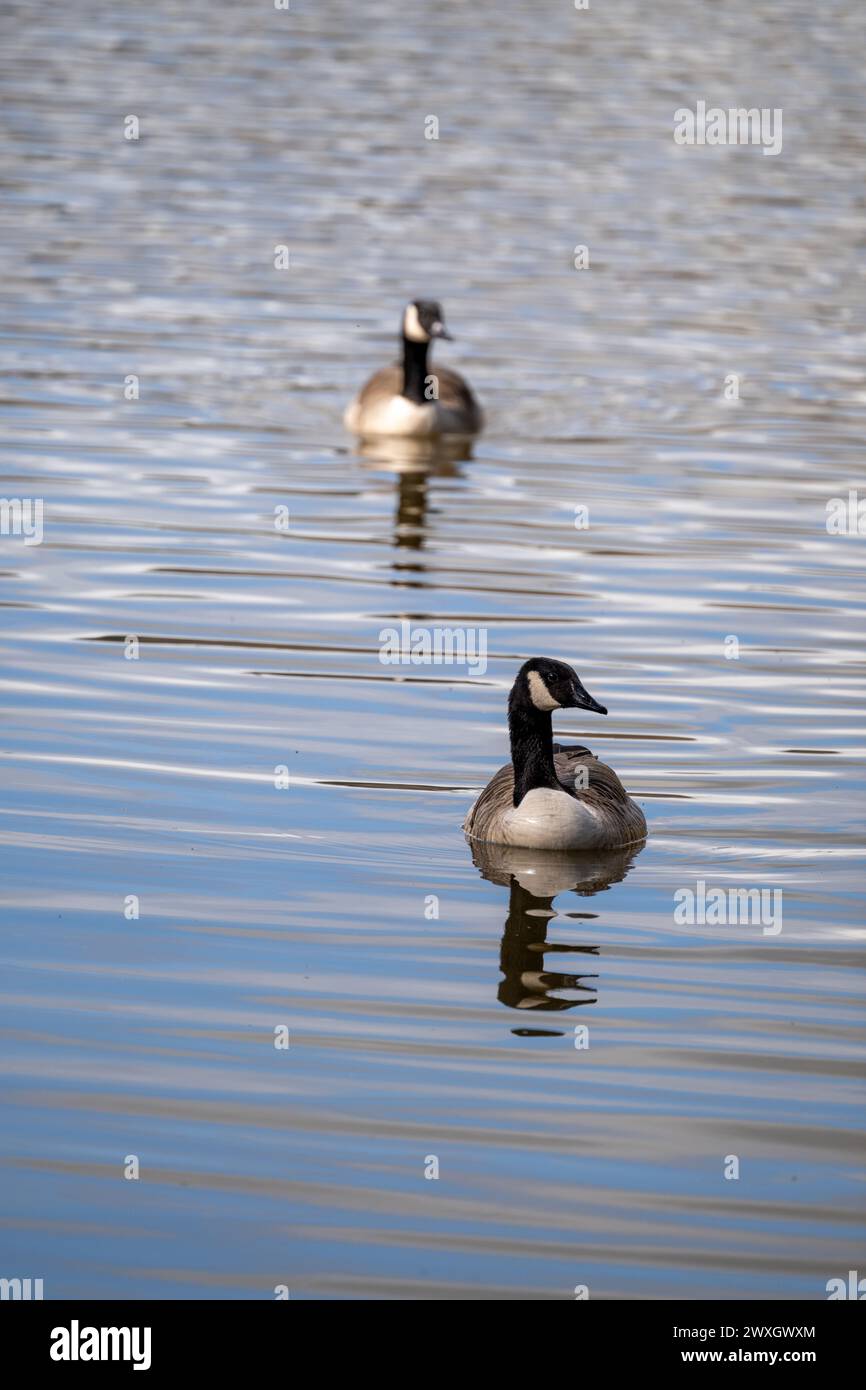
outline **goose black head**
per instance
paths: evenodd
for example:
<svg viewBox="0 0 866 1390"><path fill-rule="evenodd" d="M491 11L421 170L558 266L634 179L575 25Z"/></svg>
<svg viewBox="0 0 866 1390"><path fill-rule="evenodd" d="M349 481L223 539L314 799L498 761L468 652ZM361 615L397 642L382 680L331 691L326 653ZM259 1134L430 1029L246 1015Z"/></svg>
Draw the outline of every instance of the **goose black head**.
<svg viewBox="0 0 866 1390"><path fill-rule="evenodd" d="M509 699L509 708L520 707L533 707L540 712L549 712L558 708L582 708L606 715L608 710L593 698L585 689L573 668L564 662L547 658L532 658L522 666L515 680Z"/></svg>
<svg viewBox="0 0 866 1390"><path fill-rule="evenodd" d="M441 306L436 301L419 299L408 304L404 311L402 326L402 336L412 342L428 343L435 338L452 339L450 333L446 330Z"/></svg>

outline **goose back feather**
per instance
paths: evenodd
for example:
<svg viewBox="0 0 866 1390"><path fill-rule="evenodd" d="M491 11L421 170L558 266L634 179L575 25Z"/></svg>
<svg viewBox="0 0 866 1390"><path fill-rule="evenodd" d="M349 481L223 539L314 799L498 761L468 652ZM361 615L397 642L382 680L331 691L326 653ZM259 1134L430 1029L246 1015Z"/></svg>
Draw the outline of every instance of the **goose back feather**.
<svg viewBox="0 0 866 1390"><path fill-rule="evenodd" d="M640 840L646 835L646 820L639 806L630 798L614 770L596 758L589 749L581 745L564 746L554 743L553 750L556 776L564 791L592 812L599 826L599 843L609 846L626 844ZM509 762L495 773L466 816L463 829L469 837L491 842L512 843L508 837L508 816L513 810L514 782L514 766ZM580 773L581 768L586 768L586 786L576 784L584 780ZM588 822L588 837L592 827Z"/></svg>
<svg viewBox="0 0 866 1390"><path fill-rule="evenodd" d="M343 421L349 431L365 435L388 435L394 433L427 436L442 434L476 434L483 428L483 414L468 384L456 371L438 364L429 372L438 382L438 399L421 402L412 402L403 396L404 372L402 362L396 361L373 374L347 408Z"/></svg>

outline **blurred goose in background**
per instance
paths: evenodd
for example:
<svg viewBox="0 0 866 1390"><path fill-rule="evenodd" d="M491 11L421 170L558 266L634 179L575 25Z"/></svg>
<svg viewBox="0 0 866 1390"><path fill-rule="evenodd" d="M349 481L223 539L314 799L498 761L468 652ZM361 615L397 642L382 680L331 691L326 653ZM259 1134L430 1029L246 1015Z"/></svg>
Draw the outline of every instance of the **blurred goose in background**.
<svg viewBox="0 0 866 1390"><path fill-rule="evenodd" d="M403 436L429 438L444 435L474 435L484 426L482 412L469 386L459 374L445 367L431 368L428 359L431 342L437 338L451 339L446 330L440 305L434 301L416 300L406 306L401 324L402 354L400 360L379 370L369 379L346 409L343 419L347 429L364 438L383 436Z"/></svg>
<svg viewBox="0 0 866 1390"><path fill-rule="evenodd" d="M570 850L609 849L644 839L647 825L642 811L626 792L614 771L582 746L563 747L553 742L551 712L559 708L583 708L605 715L608 711L588 694L571 666L549 658L533 658L522 665L509 695L508 716L512 760L494 775L467 815L462 828L471 839L538 849Z"/></svg>

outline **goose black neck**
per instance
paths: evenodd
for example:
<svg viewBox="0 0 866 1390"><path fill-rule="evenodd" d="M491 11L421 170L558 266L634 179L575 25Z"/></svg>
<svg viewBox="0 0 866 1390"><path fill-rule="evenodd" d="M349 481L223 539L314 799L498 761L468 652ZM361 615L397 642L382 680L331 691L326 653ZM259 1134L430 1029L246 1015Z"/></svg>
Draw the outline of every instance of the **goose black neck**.
<svg viewBox="0 0 866 1390"><path fill-rule="evenodd" d="M415 403L422 404L426 403L425 388L428 373L427 364L429 341L418 342L403 336L403 396Z"/></svg>
<svg viewBox="0 0 866 1390"><path fill-rule="evenodd" d="M513 805L518 806L528 791L543 787L562 789L556 774L553 758L552 720L550 712L538 710L535 706L512 702L509 707L509 728L514 780Z"/></svg>

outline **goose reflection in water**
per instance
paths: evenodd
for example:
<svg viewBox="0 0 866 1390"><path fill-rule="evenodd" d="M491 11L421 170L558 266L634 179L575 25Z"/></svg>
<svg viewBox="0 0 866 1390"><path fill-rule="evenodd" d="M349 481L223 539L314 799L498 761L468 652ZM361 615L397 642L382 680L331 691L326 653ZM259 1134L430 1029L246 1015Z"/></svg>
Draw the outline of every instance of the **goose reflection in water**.
<svg viewBox="0 0 866 1390"><path fill-rule="evenodd" d="M429 440L394 437L358 442L357 449L367 468L391 472L397 475L397 503L394 528L394 546L403 549L420 550L424 548L428 511L428 485L431 478L460 477L459 463L472 457L472 439L458 437ZM424 565L403 566L423 572Z"/></svg>
<svg viewBox="0 0 866 1390"><path fill-rule="evenodd" d="M599 946L546 942L549 921L558 915L552 904L557 896L569 890L581 897L591 897L624 879L645 840L608 851L558 853L469 840L473 861L484 879L509 889L509 905L500 950L500 966L503 977L497 992L498 1001L509 1008L540 1011L561 1011L596 1002L595 973L588 970L549 971L544 968L544 955L553 953L594 958L599 953ZM567 991L580 997L564 998L554 991ZM519 1034L543 1030L515 1029Z"/></svg>

